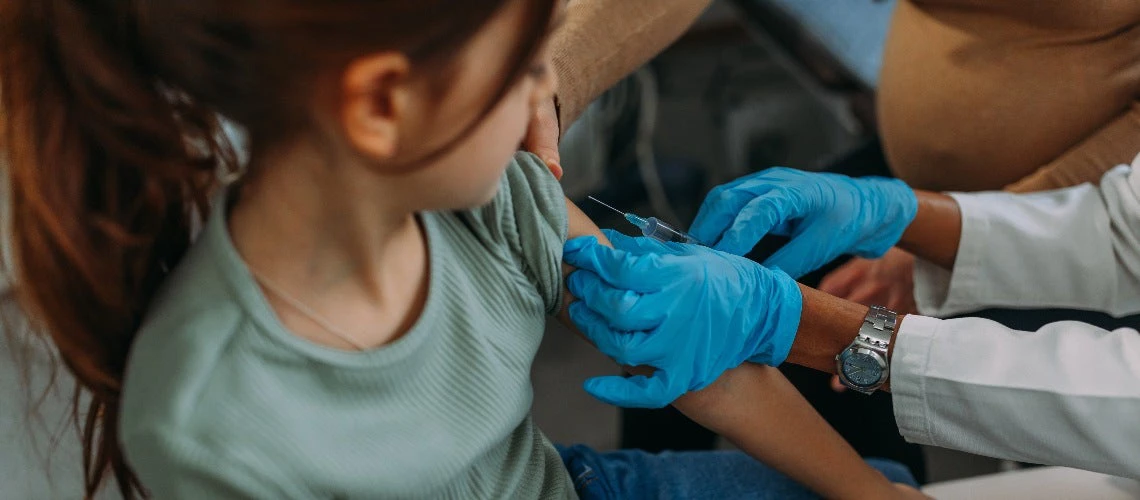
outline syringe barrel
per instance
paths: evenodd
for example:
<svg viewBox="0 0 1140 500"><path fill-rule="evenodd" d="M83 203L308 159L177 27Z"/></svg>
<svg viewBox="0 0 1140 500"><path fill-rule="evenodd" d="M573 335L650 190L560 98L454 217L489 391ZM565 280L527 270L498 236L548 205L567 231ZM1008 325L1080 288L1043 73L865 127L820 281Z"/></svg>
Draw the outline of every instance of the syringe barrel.
<svg viewBox="0 0 1140 500"><path fill-rule="evenodd" d="M700 244L700 242L654 217L649 217L644 219L647 223L642 229L643 235L663 242L669 242L695 244Z"/></svg>

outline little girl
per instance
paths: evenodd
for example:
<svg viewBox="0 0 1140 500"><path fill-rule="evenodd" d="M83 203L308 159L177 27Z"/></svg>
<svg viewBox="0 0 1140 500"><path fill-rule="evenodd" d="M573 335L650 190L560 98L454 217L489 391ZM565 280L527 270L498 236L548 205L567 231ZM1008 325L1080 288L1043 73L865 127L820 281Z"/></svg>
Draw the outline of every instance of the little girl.
<svg viewBox="0 0 1140 500"><path fill-rule="evenodd" d="M512 155L537 104L554 91L542 44L556 13L556 0L11 0L0 6L0 71L13 185L14 239L19 291L35 328L49 336L92 401L83 426L88 496L111 474L128 498L141 493L163 498L657 498L804 496L803 488L741 453L651 455L554 447L532 423L529 373L546 317L565 309L561 247L568 236L601 233L566 200L547 168L528 154ZM833 497L883 498L903 493L852 453L771 370L747 365L725 376L732 386L766 383L773 398L742 409L717 397L718 385L677 401L677 406L714 429L747 411L758 432L729 438L818 492ZM249 160L243 171L218 122L222 115L248 130ZM205 222L192 248L191 231Z"/></svg>

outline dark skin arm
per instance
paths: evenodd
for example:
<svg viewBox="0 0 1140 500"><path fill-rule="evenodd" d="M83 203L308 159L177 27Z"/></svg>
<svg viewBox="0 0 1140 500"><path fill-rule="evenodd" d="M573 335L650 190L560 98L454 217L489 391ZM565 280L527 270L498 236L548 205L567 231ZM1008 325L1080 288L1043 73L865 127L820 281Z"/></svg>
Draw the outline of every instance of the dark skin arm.
<svg viewBox="0 0 1140 500"><path fill-rule="evenodd" d="M799 365L830 373L836 373L835 356L846 348L855 337L869 308L801 285L804 299L800 326L787 361ZM957 203L944 193L917 192L919 203L916 217L904 234L898 246L933 264L949 269L953 268L961 237L962 216ZM896 336L905 316L900 316ZM893 354L894 341L891 345Z"/></svg>

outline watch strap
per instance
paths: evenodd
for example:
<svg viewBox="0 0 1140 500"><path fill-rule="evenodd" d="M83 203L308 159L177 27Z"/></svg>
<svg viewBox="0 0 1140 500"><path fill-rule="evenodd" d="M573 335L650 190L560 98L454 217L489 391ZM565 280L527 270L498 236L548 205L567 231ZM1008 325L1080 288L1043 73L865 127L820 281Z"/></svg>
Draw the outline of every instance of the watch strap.
<svg viewBox="0 0 1140 500"><path fill-rule="evenodd" d="M881 352L885 355L889 346L894 333L897 320L897 313L880 306L872 306L865 317L858 334L858 340L867 347Z"/></svg>

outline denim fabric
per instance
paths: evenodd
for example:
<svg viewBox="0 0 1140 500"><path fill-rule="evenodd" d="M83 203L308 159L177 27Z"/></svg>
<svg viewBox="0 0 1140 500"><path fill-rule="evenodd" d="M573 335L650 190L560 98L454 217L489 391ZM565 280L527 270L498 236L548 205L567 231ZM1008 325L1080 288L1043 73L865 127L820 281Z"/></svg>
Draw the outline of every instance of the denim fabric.
<svg viewBox="0 0 1140 500"><path fill-rule="evenodd" d="M637 450L599 452L582 445L568 447L558 446L558 450L568 470L578 495L584 500L599 500L684 499L689 500L776 499L787 500L814 499L819 497L799 484L741 452L735 451L665 452L658 454L652 454ZM880 471L893 482L916 484L908 469L897 463L883 460L869 459L868 464Z"/></svg>

